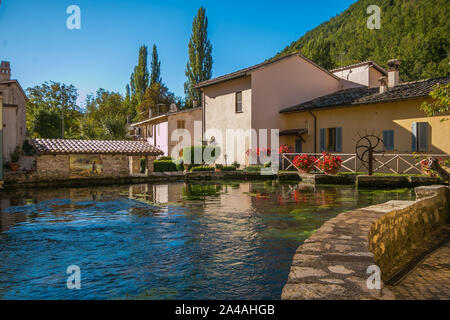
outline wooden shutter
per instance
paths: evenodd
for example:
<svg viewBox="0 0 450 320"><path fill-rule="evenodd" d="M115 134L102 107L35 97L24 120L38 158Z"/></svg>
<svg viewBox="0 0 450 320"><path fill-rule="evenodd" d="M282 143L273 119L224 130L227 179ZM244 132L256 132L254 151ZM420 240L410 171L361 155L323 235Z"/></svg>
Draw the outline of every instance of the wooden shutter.
<svg viewBox="0 0 450 320"><path fill-rule="evenodd" d="M320 131L320 150L321 152L325 151L325 132L326 134L325 128L321 128Z"/></svg>
<svg viewBox="0 0 450 320"><path fill-rule="evenodd" d="M417 123L415 122L413 123L412 124L412 129L411 127L412 137L412 143L411 148L412 146L412 152L416 152L417 150Z"/></svg>
<svg viewBox="0 0 450 320"><path fill-rule="evenodd" d="M385 130L387 131L383 131L383 140L385 148L385 150L390 151L394 150L394 131L392 130Z"/></svg>
<svg viewBox="0 0 450 320"><path fill-rule="evenodd" d="M422 122L417 124L418 125L417 127L418 151L424 152L428 152L428 123L426 122Z"/></svg>
<svg viewBox="0 0 450 320"><path fill-rule="evenodd" d="M342 128L340 127L338 128L336 128L336 152L342 152Z"/></svg>

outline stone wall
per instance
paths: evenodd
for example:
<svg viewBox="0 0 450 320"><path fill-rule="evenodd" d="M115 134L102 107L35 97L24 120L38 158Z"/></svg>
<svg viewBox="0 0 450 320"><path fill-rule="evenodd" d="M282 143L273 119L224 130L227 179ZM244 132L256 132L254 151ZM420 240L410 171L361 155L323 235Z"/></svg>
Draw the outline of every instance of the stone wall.
<svg viewBox="0 0 450 320"><path fill-rule="evenodd" d="M376 210L387 213L372 224L369 234L369 248L374 254L376 263L382 270L383 280L387 280L403 269L414 256L414 251L418 248L437 230L446 225L449 221L449 211L448 188L441 186L431 186L427 187L419 187L415 189L417 197L416 201L411 203L406 201L391 201L382 206L372 210Z"/></svg>
<svg viewBox="0 0 450 320"><path fill-rule="evenodd" d="M294 300L315 299L395 299L394 295L387 289L383 287L383 280L388 279L403 268L419 254L424 252L417 249L435 234L439 232L439 228L448 223L449 215L449 188L442 185L416 188L417 201L390 201L386 203L343 213L328 221L300 246L295 253L288 280L282 292L282 299ZM368 289L367 282L369 276L368 267L378 266L381 270L381 289Z"/></svg>
<svg viewBox="0 0 450 320"><path fill-rule="evenodd" d="M38 157L37 156L36 166L37 176L41 178L50 179L65 179L69 177L70 173L70 164L68 155L43 155Z"/></svg>
<svg viewBox="0 0 450 320"><path fill-rule="evenodd" d="M101 159L103 164L103 172L102 177L125 177L129 176L129 160L127 155L101 155Z"/></svg>

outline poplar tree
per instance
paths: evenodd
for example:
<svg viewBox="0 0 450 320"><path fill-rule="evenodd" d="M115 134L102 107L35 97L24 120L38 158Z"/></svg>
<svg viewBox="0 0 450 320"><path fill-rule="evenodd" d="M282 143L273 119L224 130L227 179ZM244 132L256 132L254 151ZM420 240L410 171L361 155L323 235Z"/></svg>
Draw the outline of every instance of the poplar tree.
<svg viewBox="0 0 450 320"><path fill-rule="evenodd" d="M153 45L152 57L151 66L150 87L151 86L155 83L162 83L162 81L160 73L160 64L161 64L159 59L156 45Z"/></svg>
<svg viewBox="0 0 450 320"><path fill-rule="evenodd" d="M208 34L207 30L208 24L208 20L206 16L204 7L200 7L196 16L193 21L191 38L190 38L188 46L189 52L189 59L187 65L186 73L187 80L184 85L186 98L186 105L190 107L193 105L193 101L196 100L201 106L201 95L199 90L194 89L194 85L200 82L211 79L212 73L213 58L212 57L212 46L208 38Z"/></svg>
<svg viewBox="0 0 450 320"><path fill-rule="evenodd" d="M133 73L131 77L131 84L130 82L131 90L135 94L135 99L138 103L142 102L146 90L149 86L149 74L147 62L148 54L148 49L145 45L140 47L139 54L138 64L135 68Z"/></svg>

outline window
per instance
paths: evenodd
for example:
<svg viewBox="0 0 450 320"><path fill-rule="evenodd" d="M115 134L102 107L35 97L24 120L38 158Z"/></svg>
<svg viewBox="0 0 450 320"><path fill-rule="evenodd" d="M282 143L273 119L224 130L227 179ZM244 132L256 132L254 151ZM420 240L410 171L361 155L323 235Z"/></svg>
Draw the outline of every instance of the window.
<svg viewBox="0 0 450 320"><path fill-rule="evenodd" d="M235 98L235 107L236 113L242 113L242 92L237 92Z"/></svg>
<svg viewBox="0 0 450 320"><path fill-rule="evenodd" d="M177 123L177 128L180 129L185 129L185 120L178 120Z"/></svg>
<svg viewBox="0 0 450 320"><path fill-rule="evenodd" d="M384 146L386 151L393 151L394 149L394 130L387 130L383 131L383 138Z"/></svg>
<svg viewBox="0 0 450 320"><path fill-rule="evenodd" d="M416 122L412 124L412 151L415 152L428 152L429 126L427 122Z"/></svg>
<svg viewBox="0 0 450 320"><path fill-rule="evenodd" d="M320 149L322 153L322 151L335 152L342 152L342 128L321 128L320 131Z"/></svg>
<svg viewBox="0 0 450 320"><path fill-rule="evenodd" d="M147 128L148 137L153 137L153 126L151 123Z"/></svg>
<svg viewBox="0 0 450 320"><path fill-rule="evenodd" d="M327 145L326 150L328 151L335 152L336 150L336 128L328 128L327 131Z"/></svg>

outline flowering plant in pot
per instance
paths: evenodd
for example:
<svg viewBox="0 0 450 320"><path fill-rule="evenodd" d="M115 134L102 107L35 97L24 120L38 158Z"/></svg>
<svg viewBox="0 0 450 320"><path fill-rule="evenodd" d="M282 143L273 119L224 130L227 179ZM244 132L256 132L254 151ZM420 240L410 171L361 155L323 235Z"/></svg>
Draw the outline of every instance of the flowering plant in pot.
<svg viewBox="0 0 450 320"><path fill-rule="evenodd" d="M16 149L12 152L11 156L11 160L9 164L10 169L14 172L18 170L20 166L18 162L19 162L20 158L20 151L18 147L16 147Z"/></svg>
<svg viewBox="0 0 450 320"><path fill-rule="evenodd" d="M294 153L294 151L293 147L290 146L286 144L279 147L279 154L288 153Z"/></svg>
<svg viewBox="0 0 450 320"><path fill-rule="evenodd" d="M334 156L327 153L323 153L323 155L321 159L317 159L316 162L316 166L318 167L326 173L324 174L335 174L338 172L342 165L342 158L338 156Z"/></svg>
<svg viewBox="0 0 450 320"><path fill-rule="evenodd" d="M296 156L293 162L294 164L298 169L300 173L307 173L311 172L314 168L314 165L317 159L313 156L309 156L305 154L301 155Z"/></svg>

